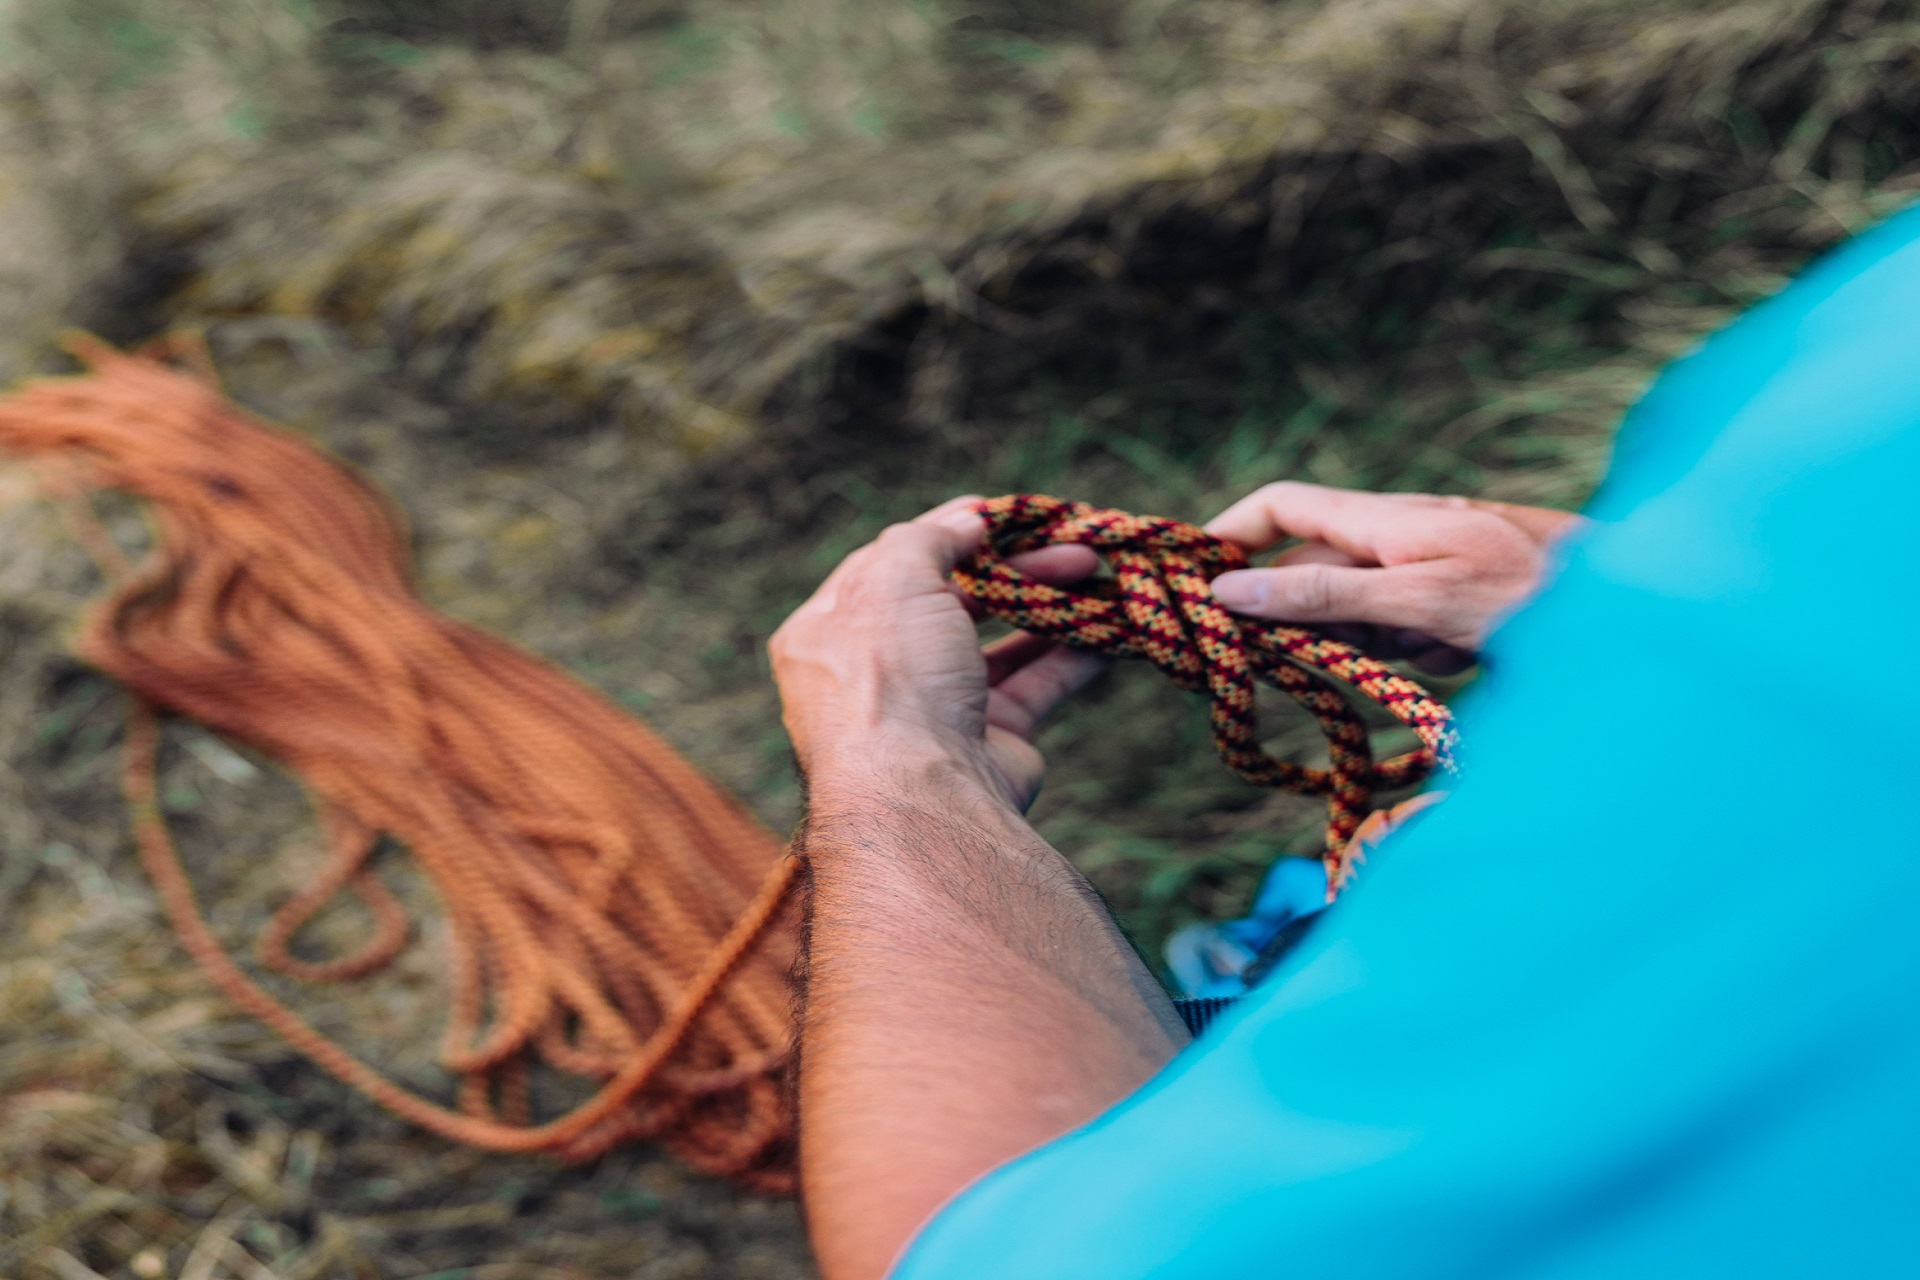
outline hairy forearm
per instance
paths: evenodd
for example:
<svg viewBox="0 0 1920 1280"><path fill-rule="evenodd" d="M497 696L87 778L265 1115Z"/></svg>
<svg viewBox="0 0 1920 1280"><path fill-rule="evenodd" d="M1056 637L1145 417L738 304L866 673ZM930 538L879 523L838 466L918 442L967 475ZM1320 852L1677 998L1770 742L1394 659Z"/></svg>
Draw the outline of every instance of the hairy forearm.
<svg viewBox="0 0 1920 1280"><path fill-rule="evenodd" d="M949 1197L984 1172L1091 1119L1149 1079L1187 1038L1170 1004L1082 878L963 762L891 758L839 763L810 777L811 807L801 846L811 871L807 999L802 1035L800 1101L804 1196L817 1254L827 1280L871 1280L882 1275L915 1229Z"/></svg>

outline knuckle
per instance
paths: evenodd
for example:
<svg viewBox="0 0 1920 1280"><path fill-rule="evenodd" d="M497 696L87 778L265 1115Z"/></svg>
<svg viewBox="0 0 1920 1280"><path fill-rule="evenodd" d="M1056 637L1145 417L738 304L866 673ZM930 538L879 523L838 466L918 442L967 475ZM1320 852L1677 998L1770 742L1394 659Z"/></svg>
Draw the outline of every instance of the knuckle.
<svg viewBox="0 0 1920 1280"><path fill-rule="evenodd" d="M1282 480L1268 483L1257 490L1257 496L1268 503L1279 504L1312 490L1315 486L1292 480Z"/></svg>
<svg viewBox="0 0 1920 1280"><path fill-rule="evenodd" d="M1530 563L1538 556L1537 549L1523 532L1499 516L1481 510L1462 514L1458 535L1463 551L1484 567L1505 571L1517 564Z"/></svg>
<svg viewBox="0 0 1920 1280"><path fill-rule="evenodd" d="M1449 633L1454 630L1455 614L1461 601L1459 583L1451 578L1438 575L1424 575L1407 584L1398 611L1400 625L1434 634Z"/></svg>
<svg viewBox="0 0 1920 1280"><path fill-rule="evenodd" d="M1312 562L1297 566L1291 577L1291 588L1288 602L1290 607L1309 617L1324 617L1336 606L1337 593L1330 567L1325 563Z"/></svg>
<svg viewBox="0 0 1920 1280"><path fill-rule="evenodd" d="M767 642L767 651L772 662L780 664L790 661L805 647L810 620L803 611L790 616L772 635Z"/></svg>
<svg viewBox="0 0 1920 1280"><path fill-rule="evenodd" d="M1444 578L1439 575L1424 575L1410 584L1405 594L1406 611L1410 616L1407 624L1418 627L1439 617L1456 596L1459 584L1449 577Z"/></svg>

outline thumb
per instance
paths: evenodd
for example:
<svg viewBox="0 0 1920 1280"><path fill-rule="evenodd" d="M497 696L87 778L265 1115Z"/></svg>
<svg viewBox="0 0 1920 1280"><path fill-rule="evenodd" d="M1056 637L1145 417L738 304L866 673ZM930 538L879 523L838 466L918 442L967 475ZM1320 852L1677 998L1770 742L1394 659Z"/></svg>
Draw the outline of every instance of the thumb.
<svg viewBox="0 0 1920 1280"><path fill-rule="evenodd" d="M902 525L895 525L884 531L880 541L884 544L890 537L897 545L923 550L935 559L943 575L978 549L985 537L986 522L973 508L979 499L969 496L950 500Z"/></svg>
<svg viewBox="0 0 1920 1280"><path fill-rule="evenodd" d="M1212 581L1214 599L1233 612L1252 617L1280 621L1308 623L1340 622L1415 625L1406 621L1409 601L1401 600L1400 575L1392 570L1317 562L1226 572Z"/></svg>

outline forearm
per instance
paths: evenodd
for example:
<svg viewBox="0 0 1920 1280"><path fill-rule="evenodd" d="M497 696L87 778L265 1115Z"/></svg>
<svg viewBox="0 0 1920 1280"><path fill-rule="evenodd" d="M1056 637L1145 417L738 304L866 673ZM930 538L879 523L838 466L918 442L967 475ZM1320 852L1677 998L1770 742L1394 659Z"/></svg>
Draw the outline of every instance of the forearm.
<svg viewBox="0 0 1920 1280"><path fill-rule="evenodd" d="M954 760L883 757L816 768L802 849L812 870L807 1002L802 1034L800 1104L804 1194L816 1251L827 1280L871 1280L882 1275L914 1230L948 1198L980 1174L1091 1119L1149 1079L1187 1039L1170 1004L1084 881L977 772Z"/></svg>

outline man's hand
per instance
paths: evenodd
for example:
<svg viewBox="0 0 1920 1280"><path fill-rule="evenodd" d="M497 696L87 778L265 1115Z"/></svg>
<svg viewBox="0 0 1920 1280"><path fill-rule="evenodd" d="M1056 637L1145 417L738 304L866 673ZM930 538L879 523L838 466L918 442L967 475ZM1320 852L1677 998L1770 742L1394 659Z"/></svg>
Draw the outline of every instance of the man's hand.
<svg viewBox="0 0 1920 1280"><path fill-rule="evenodd" d="M1213 581L1214 597L1229 609L1247 616L1318 626L1381 657L1408 657L1429 671L1445 675L1468 667L1496 621L1539 589L1552 543L1579 522L1579 517L1562 512L1456 497L1355 492L1293 482L1266 485L1207 524L1209 531L1256 553L1292 536L1304 540L1269 567L1225 573Z"/></svg>
<svg viewBox="0 0 1920 1280"><path fill-rule="evenodd" d="M1020 632L982 651L976 638L973 605L947 583L946 574L981 544L985 523L970 508L979 499L961 496L883 534L847 558L773 637L770 650L788 729L804 772L810 776L875 760L920 760L935 754L978 772L1010 806L1023 811L1039 788L1044 766L1030 736L1047 711L1102 669L1103 660ZM1013 565L1041 581L1064 585L1093 573L1098 561L1089 548L1060 545L1012 558Z"/></svg>
<svg viewBox="0 0 1920 1280"><path fill-rule="evenodd" d="M968 607L946 581L947 572L980 543L984 526L959 498L857 550L777 633L771 648L789 729L808 779L809 813L795 846L808 865L808 921L798 1089L803 1197L819 1267L826 1280L879 1280L926 1217L980 1174L1091 1119L1140 1086L1186 1041L1185 1032L1166 997L1080 875L1025 822L1019 811L1039 786L1040 760L1027 738L1039 716L1099 668L1098 660L1019 633L981 653ZM1087 548L1047 548L1015 561L1027 573L1059 584L1087 575L1097 563Z"/></svg>
<svg viewBox="0 0 1920 1280"><path fill-rule="evenodd" d="M799 1081L802 1185L817 1257L827 1280L878 1280L928 1214L980 1174L1095 1117L1149 1079L1187 1038L1167 998L1081 878L1019 815L1038 787L1042 765L1028 738L1037 719L1099 668L1099 660L1020 633L982 653L968 604L946 582L949 570L977 547L985 531L964 497L888 531L848 558L776 635L771 650L789 730L809 782L809 816L796 845L809 865L810 907ZM1279 567L1222 575L1215 590L1236 611L1308 622L1345 621L1418 629L1448 644L1476 646L1491 618L1534 588L1547 536L1567 518L1439 498L1384 497L1278 484L1226 512L1213 530L1255 551L1292 535L1309 540ZM1086 576L1097 564L1086 547L1051 547L1015 560L1028 575L1061 584Z"/></svg>

